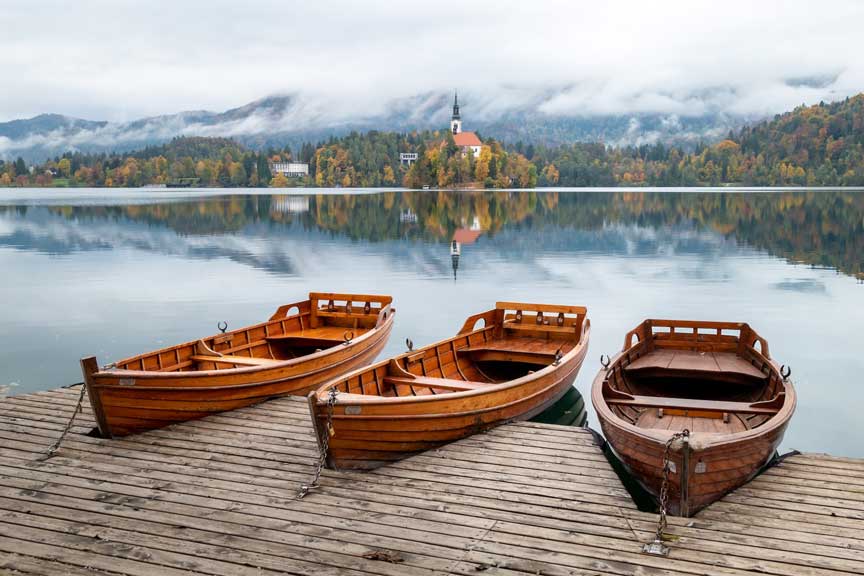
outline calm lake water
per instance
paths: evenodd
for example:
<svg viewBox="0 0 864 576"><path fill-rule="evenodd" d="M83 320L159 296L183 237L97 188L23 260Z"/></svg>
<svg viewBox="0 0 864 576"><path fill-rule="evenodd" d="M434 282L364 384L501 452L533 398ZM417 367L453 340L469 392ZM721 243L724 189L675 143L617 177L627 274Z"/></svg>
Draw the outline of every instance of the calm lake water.
<svg viewBox="0 0 864 576"><path fill-rule="evenodd" d="M399 315L385 355L403 351L406 336L419 345L453 335L467 315L493 307L497 299L588 305L593 330L588 357L576 385L586 398L601 355L620 350L624 333L647 317L747 321L769 341L773 357L791 366L800 401L782 448L864 457L864 428L859 411L864 402L864 282L864 193L845 191L614 191L426 192L318 190L273 196L269 191L53 190L0 190L0 389L11 395L79 382L78 358L95 353L101 363L213 333L219 320L236 327L261 321L283 303L303 299L310 290L393 294ZM589 425L598 427L589 405Z"/></svg>

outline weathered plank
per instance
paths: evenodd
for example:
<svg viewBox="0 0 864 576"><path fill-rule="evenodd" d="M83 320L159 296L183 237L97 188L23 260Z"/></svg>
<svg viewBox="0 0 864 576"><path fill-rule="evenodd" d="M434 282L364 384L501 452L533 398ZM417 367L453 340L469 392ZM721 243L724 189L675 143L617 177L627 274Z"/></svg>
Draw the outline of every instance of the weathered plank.
<svg viewBox="0 0 864 576"><path fill-rule="evenodd" d="M56 455L42 462L37 456L60 434L77 401L77 389L60 389L0 401L0 570L25 574L348 574L496 574L511 576L530 574L721 575L767 574L821 576L864 573L864 461L820 455L795 455L692 519L670 518L671 557L663 559L640 554L641 544L651 538L657 516L637 510L589 431L554 425L514 423L369 472L324 471L319 489L296 501L296 488L312 476L317 452L304 399L284 398L114 441L85 436L95 423L87 405Z"/></svg>

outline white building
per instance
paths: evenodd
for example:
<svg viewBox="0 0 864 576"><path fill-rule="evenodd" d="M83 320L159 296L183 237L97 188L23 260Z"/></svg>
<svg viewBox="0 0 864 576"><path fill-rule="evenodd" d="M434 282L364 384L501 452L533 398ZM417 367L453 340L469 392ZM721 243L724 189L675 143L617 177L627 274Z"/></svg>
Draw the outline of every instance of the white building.
<svg viewBox="0 0 864 576"><path fill-rule="evenodd" d="M400 153L400 165L406 165L404 164L410 165L417 161L418 157L418 153Z"/></svg>
<svg viewBox="0 0 864 576"><path fill-rule="evenodd" d="M270 165L271 173L274 174L280 173L288 177L304 177L309 175L309 167L308 163L294 162L275 162Z"/></svg>

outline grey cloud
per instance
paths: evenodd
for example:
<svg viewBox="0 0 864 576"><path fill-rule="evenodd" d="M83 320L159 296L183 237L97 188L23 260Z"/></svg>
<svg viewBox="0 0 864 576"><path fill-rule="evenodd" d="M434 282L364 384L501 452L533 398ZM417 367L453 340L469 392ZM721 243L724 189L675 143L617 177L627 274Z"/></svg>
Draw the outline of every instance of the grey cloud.
<svg viewBox="0 0 864 576"><path fill-rule="evenodd" d="M530 3L448 0L432 3L251 0L245 3L193 0L156 7L141 0L93 0L77 3L48 0L7 0L0 14L0 66L7 81L0 107L0 118L9 119L49 112L112 120L108 126L80 132L71 142L120 143L161 134L239 135L348 123L381 116L394 108L408 120L441 114L440 95L458 88L471 95L471 115L480 122L520 109L550 116L578 117L653 114L671 118L699 117L712 114L760 117L802 104L845 97L864 88L864 60L859 58L859 27L864 18L864 3L847 0L824 1L816 9L807 1L654 2L620 1L596 3L557 0ZM135 123L132 119L198 109L224 110L272 94L296 94L296 101L281 113L254 113L212 124L192 115L164 117L152 122ZM69 138L61 131L31 136L46 145ZM24 144L0 137L0 153L19 149Z"/></svg>

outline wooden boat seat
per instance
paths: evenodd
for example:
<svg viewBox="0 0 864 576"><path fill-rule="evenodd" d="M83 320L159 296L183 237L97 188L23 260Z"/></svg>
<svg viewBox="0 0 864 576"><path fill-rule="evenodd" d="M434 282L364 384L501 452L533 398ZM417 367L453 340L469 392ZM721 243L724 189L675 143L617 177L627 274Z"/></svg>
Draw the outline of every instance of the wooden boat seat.
<svg viewBox="0 0 864 576"><path fill-rule="evenodd" d="M676 350L660 349L651 352L635 360L625 367L625 372L649 371L679 371L684 374L689 373L703 373L707 372L718 373L725 376L743 376L756 379L764 379L768 376L750 363L731 352L700 352L685 350Z"/></svg>
<svg viewBox="0 0 864 576"><path fill-rule="evenodd" d="M532 364L549 364L555 360L555 353L528 351L517 348L491 347L493 346L478 345L457 350L457 354L470 356L475 361L497 361L520 362Z"/></svg>
<svg viewBox="0 0 864 576"><path fill-rule="evenodd" d="M760 414L769 415L776 414L782 405L774 407L774 401L752 403L746 402L721 401L681 398L628 395L622 393L620 398L606 398L607 403L611 405L684 410L710 412L721 412L745 414Z"/></svg>
<svg viewBox="0 0 864 576"><path fill-rule="evenodd" d="M555 353L560 349L563 354L573 347L570 342L558 340L549 340L541 338L523 338L507 338L492 340L476 345L458 349L457 353L461 355L469 355L473 361L498 361L521 362L533 364L551 364L555 359Z"/></svg>
<svg viewBox="0 0 864 576"><path fill-rule="evenodd" d="M281 361L267 358L258 358L239 356L224 355L220 356L200 355L193 355L190 359L199 362L209 362L248 366L258 366L281 363Z"/></svg>
<svg viewBox="0 0 864 576"><path fill-rule="evenodd" d="M459 380L440 378L416 376L416 378L400 377L384 377L383 382L394 386L401 385L418 386L445 389L455 391L462 391L473 390L485 387L489 385L488 383L471 382Z"/></svg>
<svg viewBox="0 0 864 576"><path fill-rule="evenodd" d="M267 336L265 339L270 342L291 346L319 348L328 348L345 342L345 333L353 332L355 338L368 331L368 329L360 328L350 328L340 327L325 326L321 327L308 329L298 332L294 332L282 335Z"/></svg>

